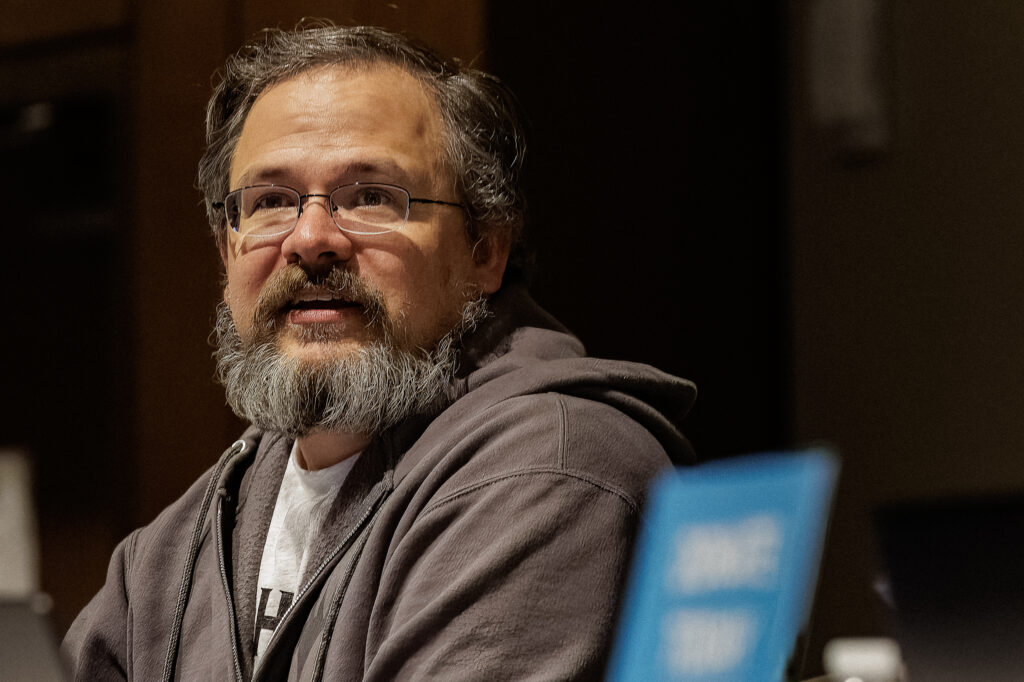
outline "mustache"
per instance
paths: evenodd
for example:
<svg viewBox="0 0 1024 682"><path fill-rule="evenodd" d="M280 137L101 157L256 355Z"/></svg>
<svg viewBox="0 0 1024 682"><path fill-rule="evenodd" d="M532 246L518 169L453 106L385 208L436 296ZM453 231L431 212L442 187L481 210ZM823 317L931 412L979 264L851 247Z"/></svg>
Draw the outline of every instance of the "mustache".
<svg viewBox="0 0 1024 682"><path fill-rule="evenodd" d="M297 264L290 264L270 276L258 297L253 317L254 327L265 332L273 332L279 323L281 313L303 290L314 288L327 291L361 307L367 320L366 325L370 328L387 325L389 317L384 297L380 291L350 270L335 264L327 269L316 271Z"/></svg>

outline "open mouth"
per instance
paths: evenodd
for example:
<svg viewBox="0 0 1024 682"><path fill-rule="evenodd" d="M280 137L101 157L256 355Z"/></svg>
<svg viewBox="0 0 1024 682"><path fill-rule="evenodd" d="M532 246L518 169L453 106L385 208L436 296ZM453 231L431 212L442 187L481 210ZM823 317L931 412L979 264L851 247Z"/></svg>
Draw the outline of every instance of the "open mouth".
<svg viewBox="0 0 1024 682"><path fill-rule="evenodd" d="M338 310L346 308L363 308L361 304L351 300L336 292L309 290L304 290L291 299L285 306L285 311L296 310L316 310L321 309Z"/></svg>
<svg viewBox="0 0 1024 682"><path fill-rule="evenodd" d="M254 320L271 333L282 330L278 325L295 325L314 330L318 333L355 333L378 324L380 319L386 319L382 296L367 283L363 282L352 272L337 267L326 273L310 273L296 265L289 265L277 273L268 281L257 302Z"/></svg>
<svg viewBox="0 0 1024 682"><path fill-rule="evenodd" d="M314 324L347 324L346 320L350 321L352 315L362 315L364 311L364 306L339 292L317 288L308 288L299 292L289 300L281 309L288 321L293 324L303 325Z"/></svg>

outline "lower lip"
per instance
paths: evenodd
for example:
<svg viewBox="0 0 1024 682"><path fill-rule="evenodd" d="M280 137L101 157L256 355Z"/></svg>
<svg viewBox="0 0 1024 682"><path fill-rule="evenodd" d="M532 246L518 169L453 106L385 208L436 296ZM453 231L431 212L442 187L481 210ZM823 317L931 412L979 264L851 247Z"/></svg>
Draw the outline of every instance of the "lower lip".
<svg viewBox="0 0 1024 682"><path fill-rule="evenodd" d="M341 323L354 317L360 315L360 309L354 306L341 308L327 308L293 309L288 312L287 319L289 323L299 325Z"/></svg>

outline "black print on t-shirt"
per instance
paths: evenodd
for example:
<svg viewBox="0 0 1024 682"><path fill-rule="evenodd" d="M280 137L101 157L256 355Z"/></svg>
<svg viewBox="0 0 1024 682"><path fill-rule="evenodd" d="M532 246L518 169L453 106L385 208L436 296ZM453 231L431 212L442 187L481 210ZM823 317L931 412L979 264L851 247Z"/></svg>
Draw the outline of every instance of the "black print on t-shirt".
<svg viewBox="0 0 1024 682"><path fill-rule="evenodd" d="M292 592L281 591L280 601L275 616L268 616L266 612L269 596L272 590L268 588L261 588L261 592L256 619L256 626L254 636L254 648L258 646L259 636L262 630L267 630L273 632L276 628L282 617L291 604L294 596Z"/></svg>

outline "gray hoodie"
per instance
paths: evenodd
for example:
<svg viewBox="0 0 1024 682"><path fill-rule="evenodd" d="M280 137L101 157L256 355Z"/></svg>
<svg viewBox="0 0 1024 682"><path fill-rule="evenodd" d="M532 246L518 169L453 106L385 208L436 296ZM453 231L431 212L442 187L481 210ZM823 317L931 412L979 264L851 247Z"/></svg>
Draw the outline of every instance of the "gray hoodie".
<svg viewBox="0 0 1024 682"><path fill-rule="evenodd" d="M362 454L339 494L320 533L304 583L279 624L258 670L252 670L256 582L264 543L291 442L278 434L248 430L203 478L147 526L132 533L114 550L105 585L74 622L63 644L79 679L200 680L585 679L601 677L646 486L658 470L690 459L690 447L673 424L694 401L694 385L647 366L585 357L582 345L517 287L508 287L492 299L493 318L467 338L453 400L433 414L416 417L379 436Z"/></svg>

